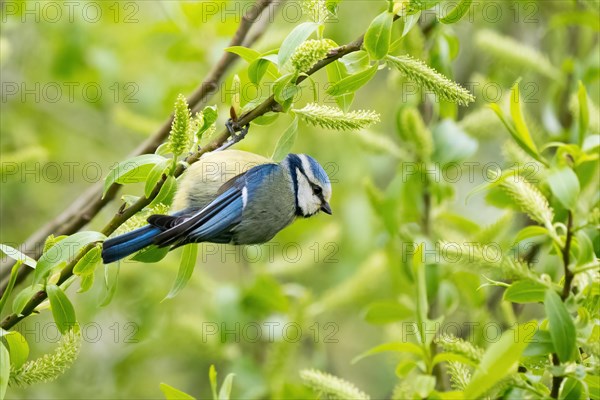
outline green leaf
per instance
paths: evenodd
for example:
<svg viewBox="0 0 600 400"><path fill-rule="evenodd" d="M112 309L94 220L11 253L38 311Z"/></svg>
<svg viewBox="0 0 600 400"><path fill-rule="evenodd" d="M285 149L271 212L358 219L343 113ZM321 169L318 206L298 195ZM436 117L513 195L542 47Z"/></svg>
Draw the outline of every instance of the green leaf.
<svg viewBox="0 0 600 400"><path fill-rule="evenodd" d="M35 269L37 263L35 260L16 249L10 246L4 244L0 244L0 250L7 256L14 260L19 261L28 266Z"/></svg>
<svg viewBox="0 0 600 400"><path fill-rule="evenodd" d="M349 76L336 83L327 89L327 93L332 96L340 96L355 92L361 87L371 80L377 71L378 65L374 65L366 70Z"/></svg>
<svg viewBox="0 0 600 400"><path fill-rule="evenodd" d="M295 142L297 136L298 126L298 119L296 116L293 121L279 138L272 156L270 157L274 161L279 162L284 159L291 150Z"/></svg>
<svg viewBox="0 0 600 400"><path fill-rule="evenodd" d="M266 74L269 78L271 82L275 80L281 76L278 70L278 61L276 52L280 49L275 49L266 52L262 54L260 58L264 60L268 61L266 69ZM262 75L261 78L262 80Z"/></svg>
<svg viewBox="0 0 600 400"><path fill-rule="evenodd" d="M34 273L33 284L39 283L58 265L76 256L83 247L91 243L105 240L106 236L101 233L93 231L84 231L73 234L57 243L41 256L38 262Z"/></svg>
<svg viewBox="0 0 600 400"><path fill-rule="evenodd" d="M579 109L579 116L578 145L582 148L584 141L588 128L589 124L589 113L587 97L587 93L585 87L581 81L579 81L578 95Z"/></svg>
<svg viewBox="0 0 600 400"><path fill-rule="evenodd" d="M132 258L133 260L145 263L155 263L163 259L168 253L170 249L169 247L159 247L155 245L151 245L136 253Z"/></svg>
<svg viewBox="0 0 600 400"><path fill-rule="evenodd" d="M102 245L97 245L92 249L85 254L77 263L73 269L73 274L80 276L94 273L96 265L100 262L101 258Z"/></svg>
<svg viewBox="0 0 600 400"><path fill-rule="evenodd" d="M278 63L280 70L285 67L286 64L298 46L301 44L318 28L319 24L312 22L304 22L293 29L287 37L283 41L278 53Z"/></svg>
<svg viewBox="0 0 600 400"><path fill-rule="evenodd" d="M104 292L102 300L100 302L99 306L103 307L107 305L111 302L114 295L116 291L118 281L119 269L119 263L113 263L104 265L105 270L104 279Z"/></svg>
<svg viewBox="0 0 600 400"><path fill-rule="evenodd" d="M340 81L349 75L344 64L338 60L326 65L326 70L328 78L329 83L333 85L335 83ZM354 93L349 94L335 97L336 102L341 109L345 112L348 111L351 105L354 98Z"/></svg>
<svg viewBox="0 0 600 400"><path fill-rule="evenodd" d="M170 142L165 142L163 143L157 147L154 154L156 154L162 156L168 155L171 154Z"/></svg>
<svg viewBox="0 0 600 400"><path fill-rule="evenodd" d="M144 194L146 198L150 197L155 187L158 182L162 177L163 173L165 173L171 164L171 160L165 159L154 165L154 166L149 172L145 183Z"/></svg>
<svg viewBox="0 0 600 400"><path fill-rule="evenodd" d="M235 54L239 56L247 62L250 63L261 56L261 53L255 50L241 46L233 46L225 48L225 51Z"/></svg>
<svg viewBox="0 0 600 400"><path fill-rule="evenodd" d="M588 235L582 230L576 232L577 244L578 249L577 256L577 261L576 266L580 266L592 263L595 259L594 247L592 242Z"/></svg>
<svg viewBox="0 0 600 400"><path fill-rule="evenodd" d="M376 302L369 305L364 317L366 321L372 324L384 324L404 320L411 317L413 314L413 310L402 304L397 302Z"/></svg>
<svg viewBox="0 0 600 400"><path fill-rule="evenodd" d="M23 264L22 261L16 261L16 262L11 269L11 271L8 282L0 299L0 315L4 308L4 307L7 302L9 297L12 293L14 287L18 276L18 272L20 268Z"/></svg>
<svg viewBox="0 0 600 400"><path fill-rule="evenodd" d="M562 384L561 387L558 398L561 400L584 400L588 398L586 395L586 391L583 385L580 381L576 379L571 377L567 377Z"/></svg>
<svg viewBox="0 0 600 400"><path fill-rule="evenodd" d="M377 16L371 23L365 34L363 45L369 54L374 59L381 59L388 54L391 40L391 34L394 14L386 11Z"/></svg>
<svg viewBox="0 0 600 400"><path fill-rule="evenodd" d="M76 322L76 317L74 309L70 301L61 288L55 285L47 285L46 288L52 311L53 317L59 331L63 334L72 329Z"/></svg>
<svg viewBox="0 0 600 400"><path fill-rule="evenodd" d="M430 396L427 398L434 400L464 400L464 397L462 391L449 391L439 392L434 390Z"/></svg>
<svg viewBox="0 0 600 400"><path fill-rule="evenodd" d="M523 150L533 158L541 162L545 165L548 164L541 157L537 148L531 136L523 118L520 107L521 99L519 93L519 83L517 80L512 89L510 99L510 110L513 121L512 123L507 119L499 105L494 103L489 106L497 114L515 141Z"/></svg>
<svg viewBox="0 0 600 400"><path fill-rule="evenodd" d="M211 390L213 397L214 400L217 400L217 372L213 364L212 366L212 363L209 369L209 379L211 387Z"/></svg>
<svg viewBox="0 0 600 400"><path fill-rule="evenodd" d="M195 400L195 398L186 393L175 388L165 383L160 383L160 389L165 397L166 400Z"/></svg>
<svg viewBox="0 0 600 400"><path fill-rule="evenodd" d="M177 179L173 176L168 176L157 195L152 201L148 207L152 207L156 205L161 203L166 205L170 205L177 189Z"/></svg>
<svg viewBox="0 0 600 400"><path fill-rule="evenodd" d="M26 287L22 290L14 297L12 305L12 310L14 314L20 315L22 311L28 302L34 294L43 289L42 285L37 284L35 285Z"/></svg>
<svg viewBox="0 0 600 400"><path fill-rule="evenodd" d="M417 361L413 358L403 358L397 363L395 370L395 374L399 377L404 378L418 367L420 361Z"/></svg>
<svg viewBox="0 0 600 400"><path fill-rule="evenodd" d="M222 385L218 395L218 400L229 400L231 395L232 386L233 382L234 374L230 373L226 377Z"/></svg>
<svg viewBox="0 0 600 400"><path fill-rule="evenodd" d="M475 371L471 380L464 391L464 399L470 399L478 398L484 393L506 376L517 371L518 361L527 345L526 341L529 324L520 324L516 329L504 332L500 339L489 347L484 354L478 367Z"/></svg>
<svg viewBox="0 0 600 400"><path fill-rule="evenodd" d="M361 50L346 55L339 60L338 61L342 62L345 66L349 74L354 74L366 70L369 66L369 57L366 51Z"/></svg>
<svg viewBox="0 0 600 400"><path fill-rule="evenodd" d="M436 379L434 376L418 374L410 379L412 380L411 385L412 389L417 397L417 398L422 399L429 398L429 396L434 389L436 383Z"/></svg>
<svg viewBox="0 0 600 400"><path fill-rule="evenodd" d="M577 176L572 169L566 166L556 168L552 168L547 176L547 180L551 190L554 195L563 206L568 210L574 210L579 196L580 186Z"/></svg>
<svg viewBox="0 0 600 400"><path fill-rule="evenodd" d="M498 104L494 103L488 106L495 112L509 132L517 144L529 155L536 160L543 162L546 166L546 162L542 160L536 149L531 148L529 144L524 140L516 130L514 126L506 117L504 113ZM512 101L512 95L511 98Z"/></svg>
<svg viewBox="0 0 600 400"><path fill-rule="evenodd" d="M189 244L184 246L177 276L172 288L163 301L166 299L170 299L176 296L186 285L191 277L196 264L198 249L198 245L194 244Z"/></svg>
<svg viewBox="0 0 600 400"><path fill-rule="evenodd" d="M105 180L102 197L106 196L106 193L113 183L125 184L134 183L145 181L155 164L156 164L164 160L166 158L156 154L144 154L118 163L109 173Z"/></svg>
<svg viewBox="0 0 600 400"><path fill-rule="evenodd" d="M343 0L326 0L326 7L334 16L338 16L337 15L338 4Z"/></svg>
<svg viewBox="0 0 600 400"><path fill-rule="evenodd" d="M584 381L587 385L589 394L589 397L596 400L600 398L600 376L590 373L589 373L585 375Z"/></svg>
<svg viewBox="0 0 600 400"><path fill-rule="evenodd" d="M26 362L29 355L29 347L27 341L24 336L20 333L16 331L6 331L0 328L0 337L3 341L9 351L10 357L10 363L14 368L18 368Z"/></svg>
<svg viewBox="0 0 600 400"><path fill-rule="evenodd" d="M10 355L7 349L4 344L0 343L0 360L3 360L0 363L0 400L3 400L5 397L10 375Z"/></svg>
<svg viewBox="0 0 600 400"><path fill-rule="evenodd" d="M247 72L249 79L253 84L258 85L264 76L271 62L263 58L259 58L250 63Z"/></svg>
<svg viewBox="0 0 600 400"><path fill-rule="evenodd" d="M270 125L276 121L282 113L276 112L268 112L258 117L252 122L254 125L261 126L266 126ZM291 101L288 101L288 102L282 105L283 109L287 111L285 111L286 113L289 109L289 105L291 105Z"/></svg>
<svg viewBox="0 0 600 400"><path fill-rule="evenodd" d="M418 12L408 15L403 18L404 26L402 30L402 34L401 37L403 37L407 35L413 27L417 24L419 20L421 15L421 11L418 11Z"/></svg>
<svg viewBox="0 0 600 400"><path fill-rule="evenodd" d="M549 354L554 352L554 348L550 334L548 331L540 329L536 329L535 333L531 341L523 352L523 356L526 357L546 356Z"/></svg>
<svg viewBox="0 0 600 400"><path fill-rule="evenodd" d="M537 236L544 236L548 235L548 231L545 227L534 225L530 225L520 230L517 234L515 238L513 243L518 243L529 238Z"/></svg>
<svg viewBox="0 0 600 400"><path fill-rule="evenodd" d="M451 11L447 13L445 17L439 18L439 22L446 24L450 24L458 22L467 12L470 8L472 0L460 0L456 6Z"/></svg>
<svg viewBox="0 0 600 400"><path fill-rule="evenodd" d="M445 42L444 46L448 46L448 49L443 51L445 53L447 52L448 54L442 57L449 57L452 61L458 56L460 49L460 41L458 37L450 31L445 31L440 39Z"/></svg>
<svg viewBox="0 0 600 400"><path fill-rule="evenodd" d="M548 289L546 293L544 305L549 324L549 330L556 353L561 362L566 362L570 361L575 353L576 345L576 328L573 319L558 294L553 289Z"/></svg>
<svg viewBox="0 0 600 400"><path fill-rule="evenodd" d="M356 357L352 360L352 364L353 364L369 356L386 352L390 352L409 353L414 354L420 357L424 356L422 348L416 344L408 342L390 342L375 347L363 353Z"/></svg>
<svg viewBox="0 0 600 400"><path fill-rule="evenodd" d="M88 291L93 285L95 278L95 274L91 273L83 275L80 278L81 282L80 283L80 287L77 292L78 293L84 293Z"/></svg>
<svg viewBox="0 0 600 400"><path fill-rule="evenodd" d="M217 106L207 106L202 110L203 126L199 130L199 135L202 135L211 126L215 123L218 117Z"/></svg>
<svg viewBox="0 0 600 400"><path fill-rule="evenodd" d="M268 51L262 54L261 58L271 62L274 66L278 66L278 53L279 49L277 48Z"/></svg>
<svg viewBox="0 0 600 400"><path fill-rule="evenodd" d="M526 303L543 302L545 297L547 286L532 280L521 280L516 282L515 282L508 287L503 296L504 300L516 303Z"/></svg>
<svg viewBox="0 0 600 400"><path fill-rule="evenodd" d="M299 89L294 83L297 77L297 73L289 73L280 77L274 82L273 87L273 92L275 100L282 105L292 98L297 94Z"/></svg>

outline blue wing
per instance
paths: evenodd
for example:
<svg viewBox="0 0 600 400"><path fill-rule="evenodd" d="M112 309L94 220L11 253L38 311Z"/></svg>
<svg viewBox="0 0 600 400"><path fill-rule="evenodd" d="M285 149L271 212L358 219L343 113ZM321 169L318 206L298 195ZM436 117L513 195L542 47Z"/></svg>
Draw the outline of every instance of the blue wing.
<svg viewBox="0 0 600 400"><path fill-rule="evenodd" d="M230 242L234 233L234 228L240 223L245 205L245 201L251 201L254 190L265 181L275 168L280 167L276 164L265 164L253 168L233 178L221 187L216 198L204 208L190 215L176 217L157 215L148 218L149 224L166 229L154 238L154 243L160 247L172 245L176 247L189 243L209 242L226 243Z"/></svg>

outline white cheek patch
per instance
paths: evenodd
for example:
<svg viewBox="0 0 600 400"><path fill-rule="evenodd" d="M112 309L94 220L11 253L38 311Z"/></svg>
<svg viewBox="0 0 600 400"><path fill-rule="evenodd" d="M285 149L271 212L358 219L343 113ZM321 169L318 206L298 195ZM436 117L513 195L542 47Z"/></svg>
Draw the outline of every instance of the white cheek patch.
<svg viewBox="0 0 600 400"><path fill-rule="evenodd" d="M306 156L307 155L301 154L297 156L301 161L304 172L305 173L307 178L312 182L317 182L313 173L310 162Z"/></svg>
<svg viewBox="0 0 600 400"><path fill-rule="evenodd" d="M244 186L242 190L242 197L243 205L243 209L245 209L247 204L248 198L248 194L247 187Z"/></svg>
<svg viewBox="0 0 600 400"><path fill-rule="evenodd" d="M314 194L312 188L310 184L306 178L298 168L296 171L297 175L298 189L297 195L298 205L301 210L303 215L311 215L315 213L319 210L321 206L320 201Z"/></svg>

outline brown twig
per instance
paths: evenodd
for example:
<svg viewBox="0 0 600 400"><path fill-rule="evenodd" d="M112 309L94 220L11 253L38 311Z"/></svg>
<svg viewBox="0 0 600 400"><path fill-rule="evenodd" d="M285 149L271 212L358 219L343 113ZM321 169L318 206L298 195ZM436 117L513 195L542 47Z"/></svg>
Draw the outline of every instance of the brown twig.
<svg viewBox="0 0 600 400"><path fill-rule="evenodd" d="M558 398L560 386L563 380L563 376L553 376L552 379L552 384L550 397L555 399ZM553 352L552 357L552 362L554 366L556 366L560 365L560 362L557 354Z"/></svg>
<svg viewBox="0 0 600 400"><path fill-rule="evenodd" d="M573 233L572 225L573 227L573 216L572 211L568 210L567 228L565 244L562 250L562 256L564 269L565 283L564 281L563 291L561 296L563 301L567 299L571 291L571 287L574 276L573 272L569 269L570 259L570 250ZM552 385L550 397L554 398L558 398L560 386L564 378L563 376L553 376L552 381ZM557 366L561 364L557 354L553 352L552 357L553 365Z"/></svg>
<svg viewBox="0 0 600 400"><path fill-rule="evenodd" d="M104 235L110 235L122 224L138 212L151 203L154 198L159 192L167 177L163 177L156 185L149 197L143 196L130 206L117 213L101 231ZM363 43L364 35L362 35L353 42L330 51L327 57L317 62L305 75L298 77L295 83L297 85L304 81L307 77L347 54L360 50ZM36 307L47 298L46 292L42 290L35 293L25 306L20 314L12 314L6 317L0 325L2 329L8 330L20 321L33 313ZM243 126L270 111L280 112L281 108L272 95L252 110L240 116L238 124ZM229 138L229 131L225 128L215 139L200 150L192 154L185 160L187 164L192 164L200 159L202 155L215 150L221 146ZM72 260L62 269L57 285L60 285L73 275L73 268L84 255L96 245L92 243L88 245ZM176 177L182 174L185 169L180 163L174 173Z"/></svg>
<svg viewBox="0 0 600 400"><path fill-rule="evenodd" d="M99 182L89 188L74 201L59 215L34 233L19 246L23 252L34 259L38 259L41 255L46 238L50 235L69 235L78 231L86 225L109 203L114 200L122 185L113 184L102 198L103 182ZM272 18L263 17L265 13L269 13L269 8L280 4L274 0L258 0L254 7L250 7L241 20L239 26L228 46L242 45L248 47L262 36ZM238 58L234 53L226 52L212 69L204 81L188 98L188 102L193 110L201 110L217 90L222 78ZM132 152L129 157L152 153L164 142L170 131L173 115L171 115L152 136L145 141ZM4 293L9 281L11 267L14 263L14 259L3 262L0 271L0 296ZM17 278L17 283L23 281L32 269L24 268L19 271ZM257 28L252 30L254 24Z"/></svg>
<svg viewBox="0 0 600 400"><path fill-rule="evenodd" d="M565 280L563 288L562 297L563 301L567 299L571 291L571 287L574 276L574 273L569 269L570 257L570 251L573 233L572 227L573 223L573 216L572 211L569 210L568 213L567 229L566 236L565 245L563 249L562 254L564 269L564 274Z"/></svg>

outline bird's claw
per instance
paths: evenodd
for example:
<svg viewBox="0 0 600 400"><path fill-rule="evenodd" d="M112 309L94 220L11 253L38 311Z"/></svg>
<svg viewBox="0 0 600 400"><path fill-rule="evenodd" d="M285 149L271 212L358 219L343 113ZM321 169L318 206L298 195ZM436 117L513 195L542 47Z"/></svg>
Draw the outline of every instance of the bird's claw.
<svg viewBox="0 0 600 400"><path fill-rule="evenodd" d="M230 135L230 139L224 144L219 148L215 151L221 151L226 149L230 147L234 144L240 141L245 137L248 132L249 128L249 124L242 126L236 121L231 118L225 123L225 125Z"/></svg>
<svg viewBox="0 0 600 400"><path fill-rule="evenodd" d="M249 128L249 124L242 126L236 121L231 118L225 123L225 125L230 134L231 140L235 143L239 142L245 137L248 132Z"/></svg>

